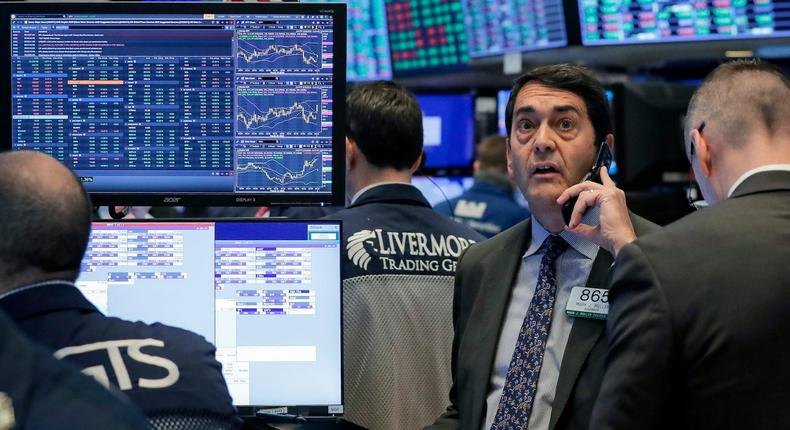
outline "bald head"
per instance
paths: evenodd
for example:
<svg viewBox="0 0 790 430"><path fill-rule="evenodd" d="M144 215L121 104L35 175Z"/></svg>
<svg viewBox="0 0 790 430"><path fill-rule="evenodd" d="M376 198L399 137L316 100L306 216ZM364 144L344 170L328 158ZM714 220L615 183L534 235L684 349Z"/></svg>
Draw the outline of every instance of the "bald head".
<svg viewBox="0 0 790 430"><path fill-rule="evenodd" d="M756 60L742 60L722 64L711 73L695 93L689 105L685 126L687 137L691 130L698 128L703 121L706 125L705 133L716 136L718 141L735 148L741 148L757 135L766 135L771 138L781 139L790 136L790 85L790 80L778 67Z"/></svg>
<svg viewBox="0 0 790 430"><path fill-rule="evenodd" d="M7 289L14 286L19 277L37 277L33 282L55 278L76 279L89 236L91 216L91 206L87 195L76 177L70 170L53 158L42 153L30 151L14 151L0 154L0 209L0 285L0 289Z"/></svg>

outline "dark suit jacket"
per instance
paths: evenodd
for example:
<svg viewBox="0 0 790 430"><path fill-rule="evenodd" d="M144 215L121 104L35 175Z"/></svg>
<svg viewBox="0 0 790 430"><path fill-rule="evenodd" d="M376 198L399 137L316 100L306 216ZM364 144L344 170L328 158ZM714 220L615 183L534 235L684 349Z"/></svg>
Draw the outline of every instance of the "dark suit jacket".
<svg viewBox="0 0 790 430"><path fill-rule="evenodd" d="M430 428L449 429L479 430L483 424L489 385L499 337L523 254L529 246L531 238L531 218L492 238L470 247L460 260L457 271L454 302L453 383L450 394L451 406ZM563 358L550 421L550 429L587 429L603 373L603 362L606 344L601 340L605 325L603 321L577 318L573 324ZM607 288L609 267L614 259L606 250L599 250L586 285L597 288ZM632 215L633 223L638 236L659 228L646 220Z"/></svg>
<svg viewBox="0 0 790 430"><path fill-rule="evenodd" d="M750 177L737 188L730 199L686 217L655 234L624 247L617 259L610 296L611 307L607 327L610 345L605 378L595 410L591 429L731 429L790 428L790 257L790 172L765 172Z"/></svg>

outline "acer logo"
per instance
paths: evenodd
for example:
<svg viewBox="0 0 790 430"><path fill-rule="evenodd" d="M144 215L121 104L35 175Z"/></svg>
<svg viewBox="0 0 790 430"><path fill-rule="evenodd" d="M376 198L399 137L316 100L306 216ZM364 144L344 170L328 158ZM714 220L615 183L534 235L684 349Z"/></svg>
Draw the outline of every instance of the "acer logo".
<svg viewBox="0 0 790 430"><path fill-rule="evenodd" d="M182 197L165 197L163 200L164 203L176 203L180 202L181 198Z"/></svg>

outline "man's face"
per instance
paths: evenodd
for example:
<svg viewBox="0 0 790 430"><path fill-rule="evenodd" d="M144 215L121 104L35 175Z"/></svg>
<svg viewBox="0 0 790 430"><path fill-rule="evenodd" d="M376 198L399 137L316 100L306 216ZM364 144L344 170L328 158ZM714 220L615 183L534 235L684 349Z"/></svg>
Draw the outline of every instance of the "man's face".
<svg viewBox="0 0 790 430"><path fill-rule="evenodd" d="M556 205L556 200L563 191L573 184L578 183L591 168L595 157L595 132L588 115L584 101L578 96L570 92L552 88L536 83L528 83L517 94L508 145L508 169L512 174L516 183L531 207Z"/></svg>

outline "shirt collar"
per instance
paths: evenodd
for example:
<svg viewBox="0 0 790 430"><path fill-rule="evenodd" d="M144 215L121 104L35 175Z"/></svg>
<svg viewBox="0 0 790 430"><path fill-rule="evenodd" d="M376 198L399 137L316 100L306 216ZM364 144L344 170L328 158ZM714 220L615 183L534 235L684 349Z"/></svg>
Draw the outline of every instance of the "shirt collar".
<svg viewBox="0 0 790 430"><path fill-rule="evenodd" d="M765 165L748 171L739 177L729 190L727 197L731 197L735 190L747 179L751 176L756 174L765 172L770 171L790 171L790 164L771 164L769 165Z"/></svg>
<svg viewBox="0 0 790 430"><path fill-rule="evenodd" d="M379 186L386 185L398 184L403 185L412 185L408 183L398 182L377 182L379 183L374 183L360 189L352 198L348 206L353 205L361 195L370 190Z"/></svg>
<svg viewBox="0 0 790 430"><path fill-rule="evenodd" d="M76 285L72 282L64 280L52 280L33 284L11 290L4 293L0 295L0 300L4 299L12 295L36 288L41 287L55 285L67 285L76 288Z"/></svg>
<svg viewBox="0 0 790 430"><path fill-rule="evenodd" d="M99 312L95 306L83 295L73 282L58 280L54 280L30 285L16 289L3 297L0 301L0 309L6 312L13 320L18 321L40 315L67 310L78 310L82 312Z"/></svg>
<svg viewBox="0 0 790 430"><path fill-rule="evenodd" d="M558 235L562 238L574 249L590 260L595 258L600 247L596 244L576 234L566 230L564 230ZM535 254L550 234L540 223L535 217L532 217L531 227L532 231L530 245L523 256L525 258ZM597 207L590 207L585 213L582 219L582 223L594 226L599 224L600 209Z"/></svg>

